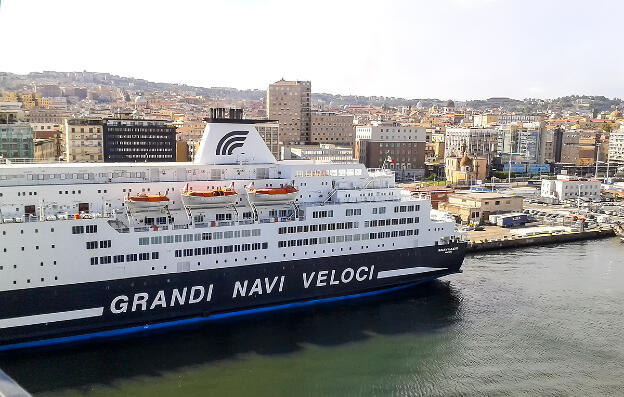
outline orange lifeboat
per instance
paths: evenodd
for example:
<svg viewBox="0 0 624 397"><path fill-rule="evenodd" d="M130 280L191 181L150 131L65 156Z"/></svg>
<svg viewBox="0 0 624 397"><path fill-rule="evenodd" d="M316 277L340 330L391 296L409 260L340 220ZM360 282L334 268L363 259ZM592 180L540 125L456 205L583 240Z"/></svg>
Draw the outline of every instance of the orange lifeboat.
<svg viewBox="0 0 624 397"><path fill-rule="evenodd" d="M233 183L230 188L222 189L215 189L199 191L191 191L187 183L185 190L182 195L182 199L185 206L191 208L206 208L227 206L235 203L238 197L238 192L233 187Z"/></svg>
<svg viewBox="0 0 624 397"><path fill-rule="evenodd" d="M157 194L153 195L142 193L132 196L128 193L125 202L127 204L128 208L134 211L146 211L153 210L162 209L167 206L170 200L167 195Z"/></svg>
<svg viewBox="0 0 624 397"><path fill-rule="evenodd" d="M253 204L260 205L276 205L295 201L299 191L292 185L288 185L278 188L260 188L258 189L254 188L252 183L248 192L249 199Z"/></svg>

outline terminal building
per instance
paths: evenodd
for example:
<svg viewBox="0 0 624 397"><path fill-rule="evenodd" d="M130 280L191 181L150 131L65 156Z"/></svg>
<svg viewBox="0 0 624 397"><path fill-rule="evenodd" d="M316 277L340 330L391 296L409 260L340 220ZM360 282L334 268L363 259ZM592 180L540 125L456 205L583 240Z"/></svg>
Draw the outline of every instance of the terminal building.
<svg viewBox="0 0 624 397"><path fill-rule="evenodd" d="M599 180L579 178L573 176L563 175L557 175L557 178L545 179L542 180L541 191L541 197L557 202L564 202L576 200L580 198L586 200L599 201L601 196L601 183Z"/></svg>

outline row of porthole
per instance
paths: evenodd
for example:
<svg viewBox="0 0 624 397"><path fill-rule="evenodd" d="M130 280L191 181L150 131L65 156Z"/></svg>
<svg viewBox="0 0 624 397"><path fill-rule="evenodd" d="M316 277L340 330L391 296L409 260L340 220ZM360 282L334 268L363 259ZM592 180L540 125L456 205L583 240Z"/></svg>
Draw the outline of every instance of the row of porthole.
<svg viewBox="0 0 624 397"><path fill-rule="evenodd" d="M368 246L361 246L361 249L367 249L370 247ZM378 243L378 248L384 247L385 245L386 244L381 244L380 246ZM305 250L304 255L306 255L309 253L306 251ZM335 252L335 249L332 248L331 252ZM341 253L343 250L344 252L344 248L340 248ZM323 255L325 252L326 254L326 250L322 250ZM313 254L317 254L317 251L313 251ZM293 255L294 256L297 254L293 252L292 256ZM349 247L349 250L352 250L352 247ZM283 254L283 257L286 257L286 254ZM393 245L394 247L394 242Z"/></svg>
<svg viewBox="0 0 624 397"><path fill-rule="evenodd" d="M3 270L4 270L4 265L0 265L0 271ZM57 261L55 259L53 262L53 265L57 265ZM17 269L17 265L15 263L13 266L13 269ZM42 267L44 266L44 262L40 262L40 266Z"/></svg>
<svg viewBox="0 0 624 397"><path fill-rule="evenodd" d="M31 282L31 279L27 279L26 282L28 284L32 283ZM13 280L13 285L17 285L17 281L15 280ZM41 282L45 282L45 279L44 278L40 278ZM55 276L54 279L56 281L58 281L58 276Z"/></svg>
<svg viewBox="0 0 624 397"><path fill-rule="evenodd" d="M24 234L24 230L22 229L20 229L20 234ZM33 232L38 233L39 230L37 228L33 230L35 231ZM3 236L6 235L6 231L2 231L2 234ZM50 232L54 232L55 231L53 227L52 229L51 227Z"/></svg>

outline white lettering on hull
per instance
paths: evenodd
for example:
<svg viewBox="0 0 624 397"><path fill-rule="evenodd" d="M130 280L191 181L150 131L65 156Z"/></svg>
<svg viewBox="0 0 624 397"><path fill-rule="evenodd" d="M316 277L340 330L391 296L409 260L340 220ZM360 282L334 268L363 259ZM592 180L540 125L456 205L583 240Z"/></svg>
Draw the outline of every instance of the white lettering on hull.
<svg viewBox="0 0 624 397"><path fill-rule="evenodd" d="M160 289L151 300L148 293L142 292L134 294L131 299L128 295L120 295L116 297L111 301L110 308L111 313L116 314L139 311L152 310L159 308L164 308L177 306L181 306L187 304L195 304L204 301L208 302L212 300L213 284L210 284L207 289L203 286L192 286L188 292L188 303L187 300L187 287L182 288L182 290L176 289L172 290L170 299L168 301L166 292Z"/></svg>
<svg viewBox="0 0 624 397"><path fill-rule="evenodd" d="M254 279L248 292L247 288L251 280L235 281L232 297L233 298L249 296L250 297L256 295L269 294L273 292L279 279L279 286L276 292L281 292L283 291L285 276L276 276L271 279L267 277Z"/></svg>
<svg viewBox="0 0 624 397"><path fill-rule="evenodd" d="M367 266L361 266L355 270L349 267L342 270L342 272L337 273L335 269L330 271L326 270L322 270L317 272L303 273L303 285L306 290L312 285L319 287L323 287L349 283L353 281L362 282L366 280L372 280L374 273L374 266L369 267Z"/></svg>

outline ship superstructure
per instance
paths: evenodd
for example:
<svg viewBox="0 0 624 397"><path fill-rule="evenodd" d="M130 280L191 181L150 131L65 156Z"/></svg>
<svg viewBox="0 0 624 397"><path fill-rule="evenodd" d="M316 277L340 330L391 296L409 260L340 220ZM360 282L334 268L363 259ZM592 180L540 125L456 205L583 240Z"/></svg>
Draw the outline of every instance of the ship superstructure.
<svg viewBox="0 0 624 397"><path fill-rule="evenodd" d="M213 119L208 122L195 163L0 165L0 345L14 346L36 340L167 321L209 316L213 314L328 297L342 296L428 280L459 271L466 245L455 237L453 220L433 217L430 203L395 186L393 173L386 169L368 170L361 164L336 164L307 161L276 161L249 120Z"/></svg>

